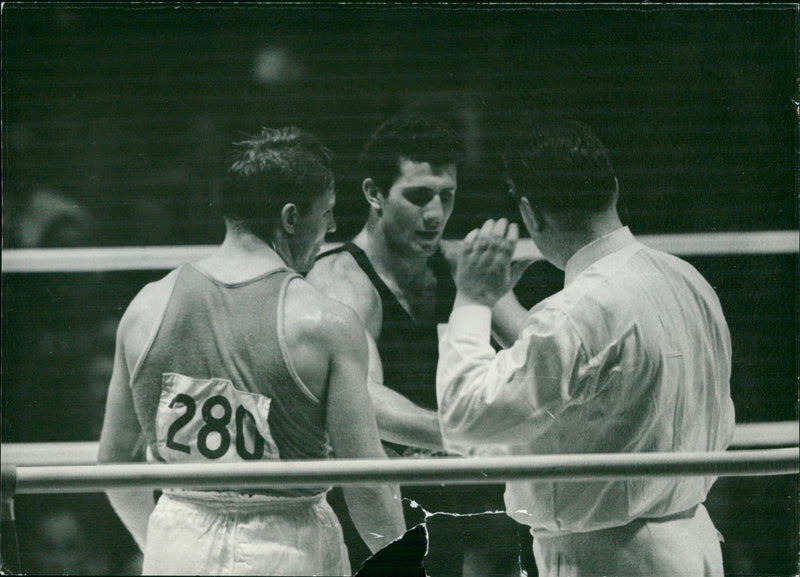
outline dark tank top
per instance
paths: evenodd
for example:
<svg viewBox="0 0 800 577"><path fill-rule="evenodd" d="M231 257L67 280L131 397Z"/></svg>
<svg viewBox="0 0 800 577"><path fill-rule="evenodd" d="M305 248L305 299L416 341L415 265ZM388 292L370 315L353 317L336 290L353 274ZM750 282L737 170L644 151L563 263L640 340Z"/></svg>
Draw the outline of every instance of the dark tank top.
<svg viewBox="0 0 800 577"><path fill-rule="evenodd" d="M319 258L338 252L350 253L375 287L381 299L383 312L381 332L376 342L383 366L384 385L397 392L421 407L432 410L437 410L436 387L436 373L438 358L438 324L448 322L456 292L455 285L446 260L439 250L428 260L436 279L435 304L432 318L419 323L411 317L377 273L363 250L350 241L340 246L322 254ZM385 443L386 446L403 455L407 448L391 443Z"/></svg>
<svg viewBox="0 0 800 577"><path fill-rule="evenodd" d="M438 324L448 322L456 294L455 284L446 260L439 249L430 259L429 263L437 281L434 312L429 320L418 323L411 317L377 273L363 250L350 241L320 255L318 259L339 252L350 253L375 287L382 301L383 312L381 332L376 342L383 366L384 385L426 409L436 410L438 406L436 395L436 373L438 361ZM438 486L434 485L403 485L402 493L405 498L417 503L430 513L434 511L467 514L504 510L503 493L505 484L494 484ZM439 453L383 441L388 456L439 456ZM509 532L505 530L486 536L487 542L497 543L498 538L505 543L516 537L515 528ZM419 523L418 513L404 501L404 509L408 526ZM351 527L348 545L358 540L355 529ZM463 516L465 523L473 517Z"/></svg>
<svg viewBox="0 0 800 577"><path fill-rule="evenodd" d="M325 422L325 406L298 378L289 361L283 328L283 313L286 290L290 281L300 275L283 268L240 283L226 283L219 281L192 265L184 265L175 272L177 279L159 327L130 381L137 411L154 458L169 462L229 462L254 459L265 460L326 459L330 451ZM288 496L318 494L328 488L288 489L266 488L254 492ZM258 423L257 415L266 416L266 423Z"/></svg>

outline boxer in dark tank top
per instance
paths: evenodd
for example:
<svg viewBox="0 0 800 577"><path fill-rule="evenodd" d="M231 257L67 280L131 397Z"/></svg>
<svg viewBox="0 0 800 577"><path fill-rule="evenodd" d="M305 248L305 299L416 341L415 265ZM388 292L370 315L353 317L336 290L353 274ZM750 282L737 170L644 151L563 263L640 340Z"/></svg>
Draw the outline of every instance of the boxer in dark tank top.
<svg viewBox="0 0 800 577"><path fill-rule="evenodd" d="M463 154L460 136L443 122L419 115L405 115L390 120L379 127L365 147L358 176L370 212L365 226L351 241L320 255L307 280L321 291L355 309L366 327L371 348L369 389L387 456L402 458L427 458L445 455L437 416L436 387L439 325L447 322L455 296L454 282L440 242L454 206L457 184L457 166ZM502 484L495 485L401 486L408 528L425 521L429 540L424 566L430 577L460 576L464 574L520 575L518 525L503 513ZM329 496L341 519L354 571L368 556L332 491ZM412 566L402 567L406 554L389 559L398 574L417 574ZM468 515L498 510L497 514Z"/></svg>

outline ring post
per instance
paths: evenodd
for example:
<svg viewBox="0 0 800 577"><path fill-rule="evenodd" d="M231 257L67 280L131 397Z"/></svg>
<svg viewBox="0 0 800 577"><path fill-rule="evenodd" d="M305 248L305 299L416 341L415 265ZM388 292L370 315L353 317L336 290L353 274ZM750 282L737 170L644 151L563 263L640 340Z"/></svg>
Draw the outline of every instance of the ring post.
<svg viewBox="0 0 800 577"><path fill-rule="evenodd" d="M20 569L18 540L15 525L14 506L14 497L16 492L17 478L16 464L10 463L2 463L0 470L0 494L2 498L2 513L0 513L0 568L4 574L18 574Z"/></svg>

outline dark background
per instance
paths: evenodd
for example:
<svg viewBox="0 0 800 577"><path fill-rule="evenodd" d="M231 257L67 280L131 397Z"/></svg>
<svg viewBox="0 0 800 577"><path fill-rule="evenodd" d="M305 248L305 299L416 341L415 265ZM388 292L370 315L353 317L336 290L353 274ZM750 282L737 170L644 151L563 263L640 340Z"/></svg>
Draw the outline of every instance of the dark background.
<svg viewBox="0 0 800 577"><path fill-rule="evenodd" d="M469 155L459 174L459 193L446 236L457 239L488 217L510 213L492 147L522 106L544 116L569 116L591 124L610 150L621 186L621 215L635 234L797 230L797 6L788 5L673 6L595 5L281 5L9 3L2 10L2 121L3 247L184 245L219 243L224 230L213 209L232 143L267 126L296 124L318 134L337 154L338 230L329 240L342 240L358 232L366 207L347 171L368 133L388 115L410 108L448 116L464 135ZM118 317L141 286L165 271L84 274L2 274L2 442L97 440ZM732 331L734 363L731 387L739 423L797 419L797 254L687 257L717 289ZM797 476L721 479L709 495L709 511L724 536L725 570L732 575L792 575L797 573ZM131 544L100 495L72 498L70 507L93 514L80 520L113 574L129 571ZM28 570L48 566L38 559L34 521L42 516L44 497L19 497L20 541ZM530 305L558 289L563 276L549 265L538 262L522 280L517 294Z"/></svg>

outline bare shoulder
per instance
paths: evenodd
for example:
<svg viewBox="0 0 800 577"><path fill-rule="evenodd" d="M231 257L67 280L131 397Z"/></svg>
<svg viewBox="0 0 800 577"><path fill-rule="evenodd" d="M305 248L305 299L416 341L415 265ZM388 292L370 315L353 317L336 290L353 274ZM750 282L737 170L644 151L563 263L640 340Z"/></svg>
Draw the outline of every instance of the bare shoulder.
<svg viewBox="0 0 800 577"><path fill-rule="evenodd" d="M129 304L118 326L117 335L118 344L124 345L128 358L137 357L146 346L153 332L158 326L171 296L178 274L177 269L160 279L144 286Z"/></svg>
<svg viewBox="0 0 800 577"><path fill-rule="evenodd" d="M357 313L350 307L323 293L306 280L297 278L288 285L284 309L284 324L287 335L295 340L306 340L324 344L328 350L336 347L340 341L355 338L359 339L363 334L364 326Z"/></svg>
<svg viewBox="0 0 800 577"><path fill-rule="evenodd" d="M364 324L376 339L380 332L382 316L382 305L380 297L376 289L366 274L357 263L351 254L347 252L338 252L326 256L318 260L306 277L307 281L325 295L346 305L356 311Z"/></svg>
<svg viewBox="0 0 800 577"><path fill-rule="evenodd" d="M376 291L367 276L357 263L351 254L347 252L338 252L326 256L318 260L306 277L309 283L318 288L321 292L346 304L350 304L347 300L358 301Z"/></svg>
<svg viewBox="0 0 800 577"><path fill-rule="evenodd" d="M323 294L304 279L298 277L289 282L283 308L283 324L289 357L298 377L318 399L324 398L330 381L332 366L340 367L342 362L355 361L357 366L363 366L365 379L368 365L367 341L364 327L356 312L347 306Z"/></svg>

